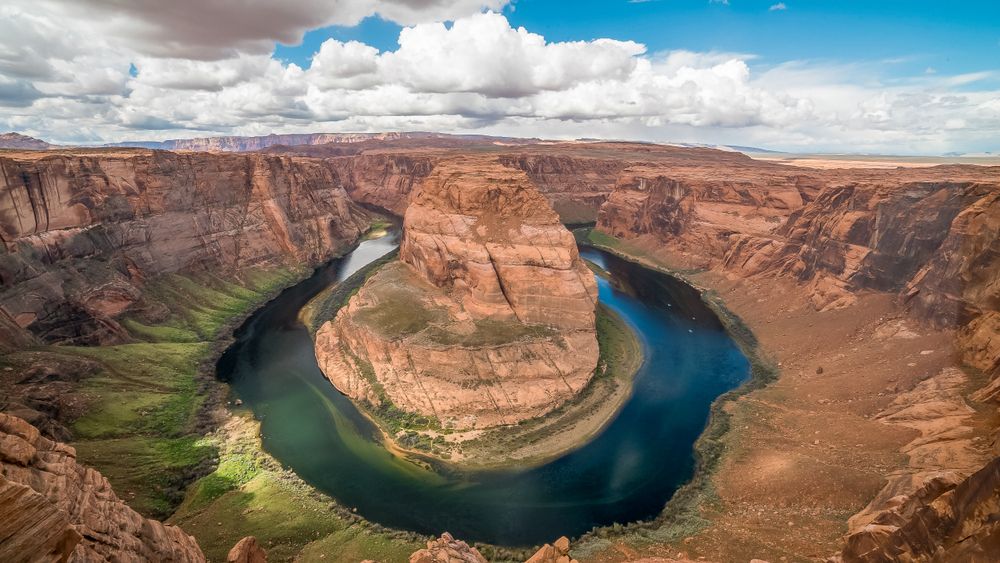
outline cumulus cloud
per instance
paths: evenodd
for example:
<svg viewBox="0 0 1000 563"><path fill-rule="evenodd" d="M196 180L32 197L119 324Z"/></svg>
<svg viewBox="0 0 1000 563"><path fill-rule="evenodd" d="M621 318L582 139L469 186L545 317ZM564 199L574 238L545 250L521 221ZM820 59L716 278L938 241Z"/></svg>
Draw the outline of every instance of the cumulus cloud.
<svg viewBox="0 0 1000 563"><path fill-rule="evenodd" d="M499 10L510 0L215 0L208 2L199 0L33 0L33 4L61 14L61 19L84 23L106 36L127 42L132 48L143 54L167 57L181 57L208 60L231 56L239 52L265 54L273 49L274 43L298 44L307 30L333 25L355 25L366 17L375 15L405 25L454 19L474 14L486 9Z"/></svg>
<svg viewBox="0 0 1000 563"><path fill-rule="evenodd" d="M774 4L769 7L769 11L782 11L787 10L787 6L784 2L781 2Z"/></svg>
<svg viewBox="0 0 1000 563"><path fill-rule="evenodd" d="M651 54L639 43L606 39L554 43L523 28L514 27L499 13L478 11L490 0L383 0L274 4L273 23L246 25L243 14L224 26L210 13L204 17L220 26L218 37L190 28L153 49L154 38L187 15L169 2L81 1L95 13L72 21L58 0L43 0L30 6L24 0L14 0L0 8L0 130L18 130L60 142L85 142L232 134L322 131L431 130L553 137L607 137L762 145L788 149L932 152L991 150L1000 126L1000 93L987 87L996 76L986 71L955 76L921 74L906 80L882 81L878 62L866 66L791 62L763 68L751 54L679 51ZM397 49L384 52L358 41L326 40L307 65L284 64L269 54L274 41L290 38L316 23L294 8L339 5L338 17L347 22L374 11L401 21L417 21L420 6L444 15L469 13L448 26L435 21L411 24L400 32ZM111 7L126 4L119 22L111 21ZM124 24L145 22L130 32Z"/></svg>

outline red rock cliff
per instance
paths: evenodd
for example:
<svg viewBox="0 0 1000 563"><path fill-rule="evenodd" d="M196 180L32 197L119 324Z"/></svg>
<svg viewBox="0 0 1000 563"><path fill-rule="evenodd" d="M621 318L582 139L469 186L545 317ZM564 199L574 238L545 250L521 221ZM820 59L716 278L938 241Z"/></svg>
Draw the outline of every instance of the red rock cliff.
<svg viewBox="0 0 1000 563"><path fill-rule="evenodd" d="M354 240L367 223L366 213L351 202L330 165L318 161L257 155L180 154L144 151L95 151L70 154L27 153L0 158L0 315L50 342L94 343L115 339L114 318L139 297L144 280L158 274L194 269L233 271L253 265L315 264L327 259L344 243Z"/></svg>
<svg viewBox="0 0 1000 563"><path fill-rule="evenodd" d="M399 262L386 266L367 282L331 322L325 323L317 333L316 352L322 370L337 388L355 399L381 406L388 402L401 409L436 418L441 424L458 428L480 428L512 423L547 413L578 394L591 379L598 359L595 323L596 285L592 274L579 258L573 238L524 174L487 159L464 159L439 164L416 192L406 214Z"/></svg>
<svg viewBox="0 0 1000 563"><path fill-rule="evenodd" d="M96 471L78 464L72 447L43 438L37 429L19 418L0 413L0 552L0 561L137 561L201 562L205 558L195 540L178 528L142 517L116 496L107 480Z"/></svg>

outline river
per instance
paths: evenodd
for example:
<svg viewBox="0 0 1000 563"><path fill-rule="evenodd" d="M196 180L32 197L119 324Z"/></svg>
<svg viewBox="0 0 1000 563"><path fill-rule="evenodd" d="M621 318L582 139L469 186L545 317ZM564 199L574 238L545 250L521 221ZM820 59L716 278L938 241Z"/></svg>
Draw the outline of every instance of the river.
<svg viewBox="0 0 1000 563"><path fill-rule="evenodd" d="M309 333L298 320L298 312L318 292L395 248L394 236L362 242L354 252L317 270L312 277L285 291L252 316L236 333L236 340L219 361L218 374L259 418L264 449L307 481L370 520L393 527L437 535L446 530L466 541L480 541L507 546L529 546L553 540L561 535L577 536L597 526L647 519L659 513L676 489L691 477L694 466L693 444L706 425L711 403L718 396L747 380L749 362L693 289L672 278L595 249L583 248L580 254L609 273L598 279L600 301L623 317L640 337L646 358L635 378L633 395L606 429L589 443L549 463L529 469L466 473L443 473L425 469L390 454L376 441L376 431L351 402L328 383L317 366Z"/></svg>

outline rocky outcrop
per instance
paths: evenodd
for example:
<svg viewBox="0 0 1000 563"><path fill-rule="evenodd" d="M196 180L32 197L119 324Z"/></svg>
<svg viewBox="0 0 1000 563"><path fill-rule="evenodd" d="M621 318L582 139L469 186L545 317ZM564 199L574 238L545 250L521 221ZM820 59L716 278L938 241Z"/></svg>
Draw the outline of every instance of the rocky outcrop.
<svg viewBox="0 0 1000 563"><path fill-rule="evenodd" d="M266 563L267 560L265 551L256 538L251 535L240 540L229 552L226 559L227 563Z"/></svg>
<svg viewBox="0 0 1000 563"><path fill-rule="evenodd" d="M406 214L399 263L389 264L369 279L332 322L323 325L316 336L317 359L329 380L345 394L378 407L390 404L402 410L422 414L453 428L480 428L512 423L546 414L579 393L590 381L598 360L595 324L596 285L592 274L579 258L573 238L524 174L501 166L491 159L463 159L439 164L414 195Z"/></svg>
<svg viewBox="0 0 1000 563"><path fill-rule="evenodd" d="M30 153L0 157L0 315L48 342L95 344L113 342L123 337L115 318L141 297L144 281L153 276L179 271L207 269L234 273L248 266L288 264L316 264L330 258L341 246L354 240L368 223L367 213L351 202L332 167L319 161L257 155L179 154L143 151L77 151L72 154Z"/></svg>
<svg viewBox="0 0 1000 563"><path fill-rule="evenodd" d="M876 563L899 561L922 562L952 562L985 563L995 561L1000 549L1000 473L1000 456L963 481L950 473L930 480L911 494L893 498L890 506L882 512L870 523L848 536L846 548L833 561Z"/></svg>
<svg viewBox="0 0 1000 563"><path fill-rule="evenodd" d="M440 164L414 197L405 216L400 258L432 285L448 289L462 304L464 309L475 317L545 324L568 329L593 329L596 286L592 274L579 257L573 237L560 223L557 215L524 175L481 161L468 159Z"/></svg>
<svg viewBox="0 0 1000 563"><path fill-rule="evenodd" d="M439 539L428 541L427 548L416 551L410 556L409 563L439 563L443 562L454 563L489 563L477 549L469 546L465 541L456 540L451 534L444 532Z"/></svg>
<svg viewBox="0 0 1000 563"><path fill-rule="evenodd" d="M526 563L576 563L576 560L571 558L569 553L570 545L569 539L564 536L561 537L552 544L546 544L539 549L535 554L526 561Z"/></svg>
<svg viewBox="0 0 1000 563"><path fill-rule="evenodd" d="M72 447L43 438L37 429L21 419L0 413L0 548L0 560L13 562L28 561L154 561L197 562L206 560L195 540L178 528L142 517L116 496L107 480L96 471L78 464Z"/></svg>

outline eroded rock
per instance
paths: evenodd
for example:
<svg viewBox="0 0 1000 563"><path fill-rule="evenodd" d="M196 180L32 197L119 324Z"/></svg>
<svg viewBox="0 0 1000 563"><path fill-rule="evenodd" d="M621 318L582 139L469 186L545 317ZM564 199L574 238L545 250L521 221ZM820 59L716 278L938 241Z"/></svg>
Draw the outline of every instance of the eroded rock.
<svg viewBox="0 0 1000 563"><path fill-rule="evenodd" d="M575 396L589 383L598 360L594 312L597 294L593 275L580 259L572 236L523 173L501 166L491 159L469 159L439 164L414 195L406 214L399 262L384 267L363 286L332 322L325 323L317 333L316 350L321 369L336 387L353 398L378 406L388 402L402 410L434 418L453 428L480 428L511 423L545 414Z"/></svg>
<svg viewBox="0 0 1000 563"><path fill-rule="evenodd" d="M205 559L195 540L179 528L142 517L116 496L107 480L96 471L78 464L72 447L43 438L38 430L21 419L0 413L0 538L0 561L135 561L201 562Z"/></svg>

